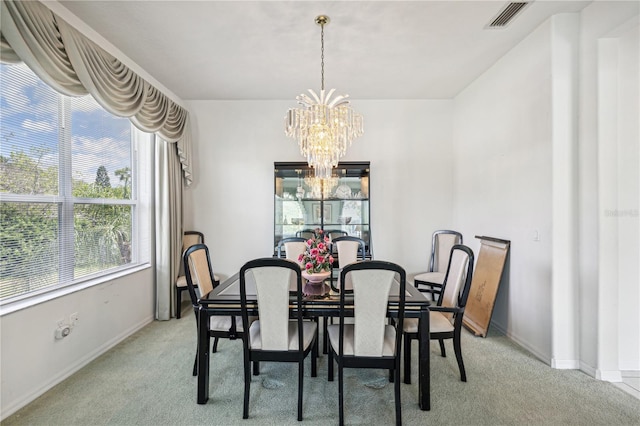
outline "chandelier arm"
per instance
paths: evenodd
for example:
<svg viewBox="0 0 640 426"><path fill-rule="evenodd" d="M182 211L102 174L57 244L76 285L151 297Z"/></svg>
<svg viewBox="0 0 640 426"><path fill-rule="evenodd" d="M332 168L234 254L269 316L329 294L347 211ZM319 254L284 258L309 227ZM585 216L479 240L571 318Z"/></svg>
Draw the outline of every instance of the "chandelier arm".
<svg viewBox="0 0 640 426"><path fill-rule="evenodd" d="M348 96L349 95L340 95L331 101L328 106L332 108L336 106L344 104L348 104L350 102L347 100Z"/></svg>
<svg viewBox="0 0 640 426"><path fill-rule="evenodd" d="M319 98L317 94L312 89L308 89L308 91L313 97L318 105L319 105L322 103L321 98L323 94L323 91L321 91L321 97Z"/></svg>
<svg viewBox="0 0 640 426"><path fill-rule="evenodd" d="M335 88L332 88L325 97L324 102L329 103L329 101L335 91Z"/></svg>

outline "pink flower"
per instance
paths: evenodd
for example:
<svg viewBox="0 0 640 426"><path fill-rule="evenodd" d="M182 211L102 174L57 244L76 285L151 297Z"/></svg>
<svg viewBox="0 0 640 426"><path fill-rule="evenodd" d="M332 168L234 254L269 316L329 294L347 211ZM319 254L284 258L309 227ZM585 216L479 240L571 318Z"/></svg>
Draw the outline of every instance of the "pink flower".
<svg viewBox="0 0 640 426"><path fill-rule="evenodd" d="M330 266L329 262L333 262L333 258L329 253L329 248L330 240L328 236L323 236L324 232L319 228L314 231L314 237L307 240L306 243L306 248L303 254L298 259L301 264L303 264L305 269L310 272L316 270L325 269Z"/></svg>

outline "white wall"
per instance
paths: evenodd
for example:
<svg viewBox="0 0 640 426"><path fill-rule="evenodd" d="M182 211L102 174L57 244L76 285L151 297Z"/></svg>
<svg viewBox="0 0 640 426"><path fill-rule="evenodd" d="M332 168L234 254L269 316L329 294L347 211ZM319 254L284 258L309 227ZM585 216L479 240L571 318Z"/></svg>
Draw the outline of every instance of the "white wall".
<svg viewBox="0 0 640 426"><path fill-rule="evenodd" d="M155 308L154 268L142 266L127 275L11 313L2 312L0 319L0 417L4 419L48 390L138 330L153 321ZM115 56L177 103L182 104L176 96L107 41L55 1L43 3L104 49ZM55 340L54 335L59 319L68 320L71 313L78 313L79 320L69 336L61 340ZM140 150L138 155L145 156L154 150L150 144L148 151ZM146 180L141 176L140 185ZM148 252L142 256L148 258ZM149 207L144 205L143 210Z"/></svg>
<svg viewBox="0 0 640 426"><path fill-rule="evenodd" d="M619 361L620 371L640 370L640 208L640 52L640 25L637 15L633 26L624 30L620 35L615 37L618 54L618 79L619 83L617 95L619 118L617 122L618 144L618 199L617 206L618 216L612 220L618 220L618 258L619 283L618 338L628 350L621 350Z"/></svg>
<svg viewBox="0 0 640 426"><path fill-rule="evenodd" d="M213 266L216 273L226 276L236 273L244 262L253 258L272 255L274 202L273 197L274 186L273 163L277 161L302 161L296 142L284 136L283 118L288 108L295 107L295 101L191 101L189 107L195 117L194 167L196 178L191 188L186 191L185 215L188 225L204 232L206 241L211 249ZM433 230L451 227L452 197L451 101L353 101L351 105L365 116L365 135L355 141L343 161L371 161L371 224L374 255L376 259L393 261L403 265L409 274L425 271Z"/></svg>
<svg viewBox="0 0 640 426"><path fill-rule="evenodd" d="M454 117L454 228L462 231L466 236L482 235L511 240L509 280L500 289L493 315L493 324L540 357L549 360L551 355L551 313L550 306L552 263L551 217L552 209L551 77L550 23L546 22L455 98ZM479 247L477 239L468 238L467 243L477 254Z"/></svg>
<svg viewBox="0 0 640 426"><path fill-rule="evenodd" d="M153 270L149 267L138 272L15 312L0 317L1 399L0 411L3 419L31 401L154 319L154 305ZM56 341L54 332L60 319L68 320L70 313L78 313L79 321L68 337Z"/></svg>
<svg viewBox="0 0 640 426"><path fill-rule="evenodd" d="M637 23L640 6L639 2L594 2L581 12L580 59L580 103L579 196L580 214L579 219L580 257L579 268L581 289L579 302L580 312L580 368L594 376L610 380L619 380L622 371L640 370L640 323L638 307L640 303L638 269L638 216L617 216L616 212L637 209L637 195L633 196L625 186L638 187L638 156L632 154L638 150L638 73L637 69L638 37L618 30L633 19ZM636 42L635 46L626 44L627 51L622 55L627 64L620 67L618 45L622 38L629 37L625 43ZM626 167L618 168L618 157L626 159ZM631 172L628 178L619 180L618 171L623 174ZM619 263L621 259L631 263L631 269ZM618 197L620 188L626 194L624 199ZM623 258L618 255L622 252L627 254Z"/></svg>
<svg viewBox="0 0 640 426"><path fill-rule="evenodd" d="M499 292L492 324L556 368L577 368L605 380L619 381L622 372L640 371L639 252L638 198L639 190L638 103L638 2L596 2L577 15L554 15L454 99L454 227L468 233L493 236L512 240L509 281Z"/></svg>
<svg viewBox="0 0 640 426"><path fill-rule="evenodd" d="M631 26L623 24L622 28L598 40L598 170L599 210L603 213L600 217L598 241L599 246L598 321L596 376L606 380L619 381L623 370L640 370L640 315L638 309L640 276L638 272L640 255L638 243L639 227L639 199L640 181L638 171L640 167L639 156L639 74L639 24L637 16Z"/></svg>
<svg viewBox="0 0 640 426"><path fill-rule="evenodd" d="M602 76L599 63L603 62L598 46L603 38L611 37L611 33L614 29L635 16L637 20L639 6L638 2L594 2L581 11L580 58L579 82L580 86L580 112L579 133L580 145L578 154L579 168L579 251L580 311L584 313L580 318L580 345L581 369L597 376L599 347L617 348L618 344L612 345L607 341L599 341L599 335L597 331L602 324L598 317L617 318L618 301L611 298L611 292L601 286L612 281L613 271L601 269L617 261L617 242L614 251L603 245L608 241L601 239L601 235L617 234L617 219L605 216L605 210L614 210L618 204L616 199L610 203L606 193L599 193L599 182L610 165L603 170L599 170L604 160L599 154L598 128L605 124L601 115L607 111L598 103L599 81ZM610 329L616 324L611 324L606 327L605 337L612 335ZM613 152L606 149L608 143L602 140L603 153ZM637 289L638 281L628 283ZM604 282L600 279L603 275L607 277ZM600 306L607 301L610 306ZM636 339L640 332L636 330ZM604 294L610 297L600 297Z"/></svg>

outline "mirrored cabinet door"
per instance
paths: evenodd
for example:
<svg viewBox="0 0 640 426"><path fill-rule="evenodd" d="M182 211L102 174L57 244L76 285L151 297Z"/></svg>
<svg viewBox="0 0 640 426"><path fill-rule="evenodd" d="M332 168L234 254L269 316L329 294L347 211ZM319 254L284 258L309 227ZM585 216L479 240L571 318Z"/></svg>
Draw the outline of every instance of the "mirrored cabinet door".
<svg viewBox="0 0 640 426"><path fill-rule="evenodd" d="M342 162L334 169L332 178L319 180L313 176L313 171L303 162L276 162L274 166L274 248L282 238L301 236L306 237L314 228L320 228L335 235L343 233L362 238L366 243L368 256L372 253L370 221L370 162Z"/></svg>

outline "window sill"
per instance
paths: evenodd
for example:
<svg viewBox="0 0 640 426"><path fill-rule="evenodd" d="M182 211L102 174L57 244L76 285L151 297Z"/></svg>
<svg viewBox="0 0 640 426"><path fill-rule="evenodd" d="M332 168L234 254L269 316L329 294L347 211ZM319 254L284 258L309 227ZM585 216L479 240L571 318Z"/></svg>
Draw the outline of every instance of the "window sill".
<svg viewBox="0 0 640 426"><path fill-rule="evenodd" d="M150 263L144 263L126 268L110 274L94 278L81 282L32 296L28 296L22 299L14 301L8 301L0 304L0 317L18 311L32 307L39 304L83 290L87 288L91 287L141 271L151 267Z"/></svg>

